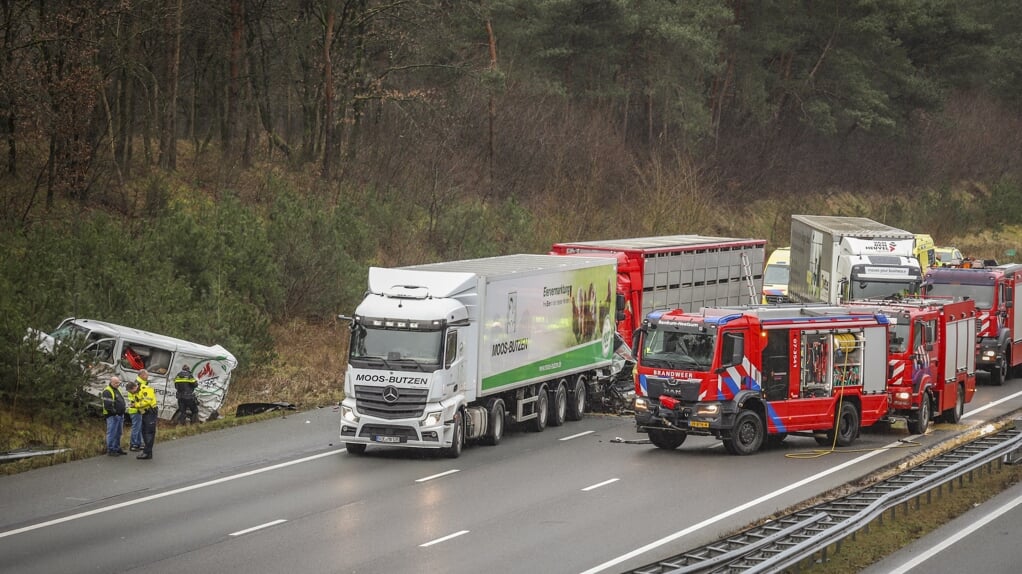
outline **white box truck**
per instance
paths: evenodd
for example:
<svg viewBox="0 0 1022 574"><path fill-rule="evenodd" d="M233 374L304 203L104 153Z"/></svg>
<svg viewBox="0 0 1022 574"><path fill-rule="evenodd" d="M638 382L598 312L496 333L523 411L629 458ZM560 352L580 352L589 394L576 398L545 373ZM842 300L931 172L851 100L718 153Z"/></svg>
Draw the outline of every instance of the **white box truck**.
<svg viewBox="0 0 1022 574"><path fill-rule="evenodd" d="M339 316L350 323L351 334L341 410L340 436L350 454L362 454L368 445L438 449L451 458L459 456L467 440L493 445L501 441L507 423L522 423L535 432L583 416L588 385L610 375L614 340L616 259L523 254L395 268L370 268L367 293L352 317Z"/></svg>
<svg viewBox="0 0 1022 574"><path fill-rule="evenodd" d="M912 233L861 217L806 215L792 215L789 290L789 297L796 302L822 302L838 304L844 301L881 298L904 294L917 294L922 278L922 269L914 254L915 237Z"/></svg>

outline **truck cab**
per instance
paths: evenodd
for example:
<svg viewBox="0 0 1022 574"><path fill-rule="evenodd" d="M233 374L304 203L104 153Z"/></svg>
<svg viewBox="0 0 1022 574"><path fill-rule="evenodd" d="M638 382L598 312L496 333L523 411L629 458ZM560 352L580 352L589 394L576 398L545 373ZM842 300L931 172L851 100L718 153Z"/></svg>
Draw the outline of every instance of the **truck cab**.
<svg viewBox="0 0 1022 574"><path fill-rule="evenodd" d="M887 297L897 295L917 294L922 280L922 268L913 255L913 240L886 240L880 241L850 238L844 238L841 243L842 249L838 263L838 275L843 283L840 287L841 301L849 301Z"/></svg>

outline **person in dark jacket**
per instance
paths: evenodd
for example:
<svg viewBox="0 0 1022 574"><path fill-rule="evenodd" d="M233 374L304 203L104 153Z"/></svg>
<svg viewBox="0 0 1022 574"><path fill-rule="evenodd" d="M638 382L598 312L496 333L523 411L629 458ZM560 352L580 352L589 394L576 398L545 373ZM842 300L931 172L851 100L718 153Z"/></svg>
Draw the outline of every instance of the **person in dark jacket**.
<svg viewBox="0 0 1022 574"><path fill-rule="evenodd" d="M126 407L126 403L120 388L120 379L116 376L111 376L108 385L101 394L103 405L103 413L106 419L106 451L109 456L118 456L127 454L121 447L121 440L124 423L124 415Z"/></svg>
<svg viewBox="0 0 1022 574"><path fill-rule="evenodd" d="M197 423L199 413L197 396L196 395L197 381L192 374L189 365L184 365L176 376L174 381L178 403L178 412L180 417L179 422Z"/></svg>

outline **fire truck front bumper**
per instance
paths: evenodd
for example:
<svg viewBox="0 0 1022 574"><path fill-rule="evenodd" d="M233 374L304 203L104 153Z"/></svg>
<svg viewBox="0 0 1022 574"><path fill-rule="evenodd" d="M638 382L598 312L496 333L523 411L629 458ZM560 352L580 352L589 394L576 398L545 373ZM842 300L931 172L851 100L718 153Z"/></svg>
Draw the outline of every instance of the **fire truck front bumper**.
<svg viewBox="0 0 1022 574"><path fill-rule="evenodd" d="M676 403L669 407L647 397L637 397L634 406L637 432L645 432L650 429L671 429L684 431L693 435L721 436L722 431L730 431L733 425L734 413L726 403L712 402L704 402L688 404Z"/></svg>

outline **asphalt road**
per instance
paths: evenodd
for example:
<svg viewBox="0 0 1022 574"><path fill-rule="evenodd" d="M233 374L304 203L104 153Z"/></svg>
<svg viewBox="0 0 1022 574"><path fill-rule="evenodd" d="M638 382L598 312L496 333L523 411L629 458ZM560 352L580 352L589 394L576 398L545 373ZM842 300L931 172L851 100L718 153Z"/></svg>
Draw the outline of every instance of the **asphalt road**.
<svg viewBox="0 0 1022 574"><path fill-rule="evenodd" d="M450 573L471 572L619 572L712 540L760 518L872 472L951 436L965 427L936 425L925 437L910 437L903 428L867 431L853 447L807 460L787 456L819 449L812 438L791 437L781 446L747 458L726 455L717 440L694 437L672 453L629 441L639 440L630 417L594 416L540 433L510 432L498 447L472 446L454 461L425 452L371 447L363 457L347 455L337 438L338 412L328 408L172 441L157 441L154 461L104 456L0 478L0 572L272 572ZM974 426L1022 405L1022 380L999 387L981 387L963 422Z"/></svg>

